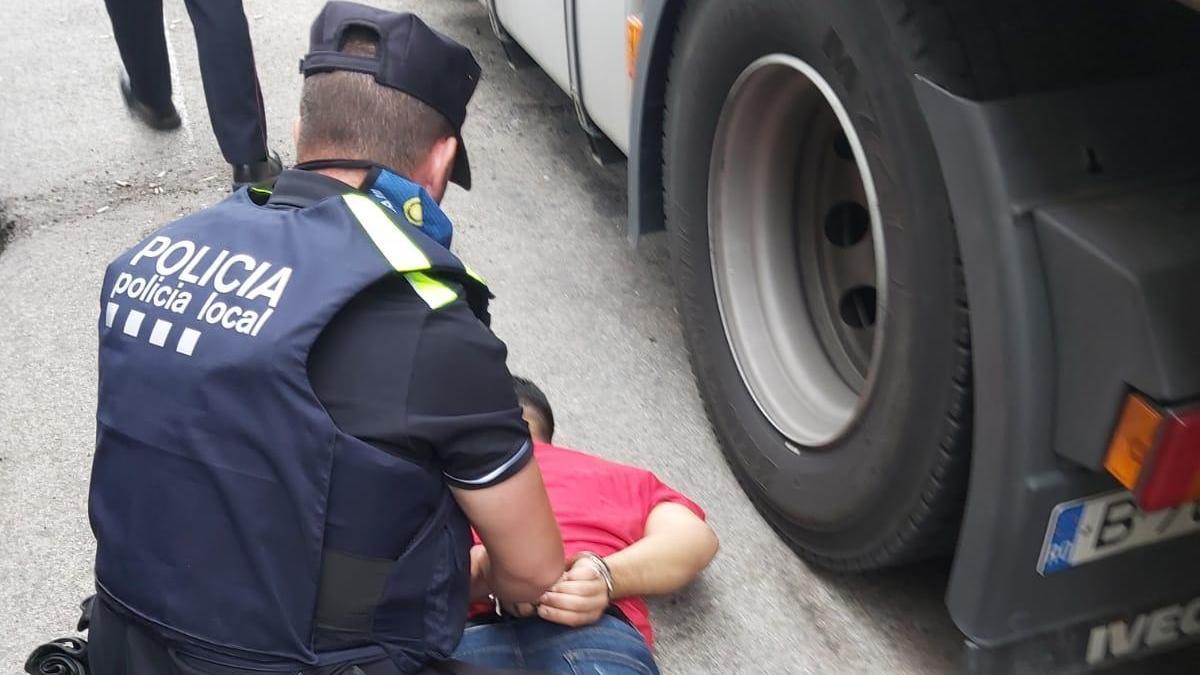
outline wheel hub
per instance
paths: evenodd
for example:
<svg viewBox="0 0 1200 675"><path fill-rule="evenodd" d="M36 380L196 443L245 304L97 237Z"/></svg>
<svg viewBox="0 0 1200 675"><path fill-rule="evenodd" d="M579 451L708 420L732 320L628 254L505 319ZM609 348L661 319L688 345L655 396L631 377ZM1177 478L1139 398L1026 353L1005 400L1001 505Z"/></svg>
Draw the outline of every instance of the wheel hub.
<svg viewBox="0 0 1200 675"><path fill-rule="evenodd" d="M817 447L831 443L852 424L870 387L883 332L886 280L883 236L876 195L860 141L845 110L828 83L811 66L792 56L777 53L755 61L743 71L729 92L719 120L710 169L709 192L709 232L713 274L724 330L743 381L763 414L777 430L798 446Z"/></svg>

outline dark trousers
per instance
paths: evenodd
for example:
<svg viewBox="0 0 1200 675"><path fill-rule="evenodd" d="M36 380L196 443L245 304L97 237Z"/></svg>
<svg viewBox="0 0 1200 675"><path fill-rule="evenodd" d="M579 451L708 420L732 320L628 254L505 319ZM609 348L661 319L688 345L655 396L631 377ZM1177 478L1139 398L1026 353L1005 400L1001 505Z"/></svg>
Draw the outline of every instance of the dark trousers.
<svg viewBox="0 0 1200 675"><path fill-rule="evenodd" d="M204 89L212 125L221 151L227 161L234 165L264 160L267 153L265 117L248 26L241 0L184 0L194 28ZM115 37L135 98L154 108L166 107L172 96L170 68L163 22L162 0L105 0Z"/></svg>
<svg viewBox="0 0 1200 675"><path fill-rule="evenodd" d="M98 596L92 607L88 635L88 675L262 675L292 673L297 671L265 667L238 668L219 664L187 653L176 646L168 645L144 625L118 613ZM302 670L299 675L405 675L386 658L375 658L366 663ZM499 670L456 661L448 661L429 665L413 675L510 675L525 671Z"/></svg>

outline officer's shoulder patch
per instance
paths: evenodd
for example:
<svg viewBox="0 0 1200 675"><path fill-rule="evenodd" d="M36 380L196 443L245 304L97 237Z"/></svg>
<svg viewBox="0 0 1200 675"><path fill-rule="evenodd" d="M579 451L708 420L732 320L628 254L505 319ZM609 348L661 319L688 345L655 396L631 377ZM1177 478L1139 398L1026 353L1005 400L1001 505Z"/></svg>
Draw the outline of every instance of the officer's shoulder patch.
<svg viewBox="0 0 1200 675"><path fill-rule="evenodd" d="M402 210L406 219L411 223L419 227L423 225L423 209L421 201L419 197L413 197L404 202Z"/></svg>

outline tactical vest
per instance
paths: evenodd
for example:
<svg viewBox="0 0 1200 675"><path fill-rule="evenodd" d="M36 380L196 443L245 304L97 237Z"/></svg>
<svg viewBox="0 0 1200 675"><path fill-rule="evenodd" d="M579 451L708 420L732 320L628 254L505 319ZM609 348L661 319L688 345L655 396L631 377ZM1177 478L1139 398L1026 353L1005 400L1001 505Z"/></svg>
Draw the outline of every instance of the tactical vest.
<svg viewBox="0 0 1200 675"><path fill-rule="evenodd" d="M454 255L359 192L328 198L302 209L259 205L242 189L215 206L167 225L110 263L104 278L100 317L98 432L89 503L90 520L98 542L96 573L100 595L170 639L221 664L275 664L280 668L335 663L384 650L403 672L452 652L462 633L467 605L469 528L437 470L382 451L340 431L315 396L305 371L308 351L331 318L360 292L388 275L402 274L434 311L463 295L485 323L488 289Z"/></svg>

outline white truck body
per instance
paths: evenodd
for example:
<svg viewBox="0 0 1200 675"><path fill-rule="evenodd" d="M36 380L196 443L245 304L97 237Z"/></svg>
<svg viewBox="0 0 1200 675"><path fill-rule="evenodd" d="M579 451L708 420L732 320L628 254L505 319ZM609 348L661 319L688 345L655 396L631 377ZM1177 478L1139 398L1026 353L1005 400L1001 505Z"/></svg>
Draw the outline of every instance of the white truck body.
<svg viewBox="0 0 1200 675"><path fill-rule="evenodd" d="M627 66L627 17L640 15L643 0L480 0L484 5L492 8L500 31L508 35L570 96L581 111L585 129L592 133L599 131L624 153L629 150L632 83Z"/></svg>

